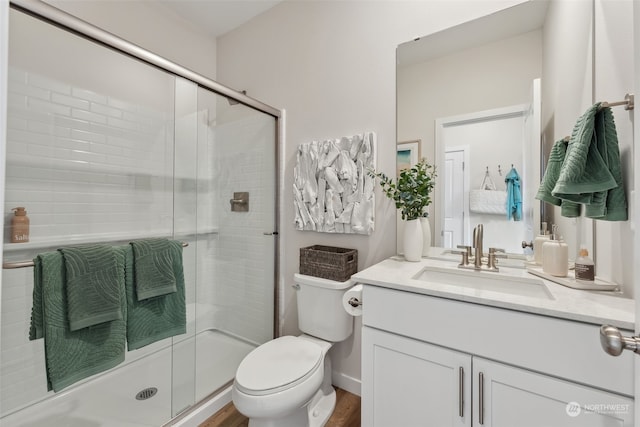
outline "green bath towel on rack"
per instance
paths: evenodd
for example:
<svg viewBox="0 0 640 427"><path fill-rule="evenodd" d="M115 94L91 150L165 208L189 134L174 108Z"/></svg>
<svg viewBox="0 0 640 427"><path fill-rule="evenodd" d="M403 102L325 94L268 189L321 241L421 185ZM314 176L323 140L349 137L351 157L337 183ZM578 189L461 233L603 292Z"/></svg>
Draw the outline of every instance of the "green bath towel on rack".
<svg viewBox="0 0 640 427"><path fill-rule="evenodd" d="M118 247L125 257L125 275L127 306L127 342L129 351L137 349L162 339L186 333L186 313L184 279L182 259L182 243L175 241L169 241L170 255L171 262L169 266L175 279L176 292L141 300L137 298L135 287L136 276L134 266L134 254L131 245Z"/></svg>
<svg viewBox="0 0 640 427"><path fill-rule="evenodd" d="M597 103L592 106L578 119L568 141L560 140L555 143L551 151L545 173L542 179L536 198L555 205L561 205L561 215L567 217L580 217L581 206L585 205L585 216L589 218L612 221L627 221L627 207L617 135L613 114L610 108Z"/></svg>
<svg viewBox="0 0 640 427"><path fill-rule="evenodd" d="M125 341L126 329L125 320L121 319L100 323L91 327L70 331L68 324L68 302L65 290L66 284L66 274L63 254L58 251L40 254L34 260L34 283L32 315L29 336L30 340L44 338L47 381L48 390L58 391L78 381L111 368L125 360ZM116 257L120 280L117 289L118 295L123 307L125 299L124 286L124 256L119 252Z"/></svg>
<svg viewBox="0 0 640 427"><path fill-rule="evenodd" d="M84 245L80 246L64 247L58 250L63 254L66 273L66 288L68 317L70 330L74 331L108 321L123 319L122 311L123 303L120 297L118 289L122 286L122 263L118 269L114 248L108 245Z"/></svg>
<svg viewBox="0 0 640 427"><path fill-rule="evenodd" d="M585 112L577 121L572 132L563 164L551 195L560 199L585 205L585 216L590 218L613 221L627 221L627 205L623 183L622 170L617 135L614 118L610 107L596 103Z"/></svg>
<svg viewBox="0 0 640 427"><path fill-rule="evenodd" d="M158 296L176 292L176 280L173 263L176 256L172 243L166 239L155 238L151 239L138 240L129 242L133 249L136 297L139 301ZM181 251L179 257L181 261Z"/></svg>
<svg viewBox="0 0 640 427"><path fill-rule="evenodd" d="M580 216L580 204L555 197L552 193L558 179L566 153L568 142L562 139L555 142L552 148L547 162L547 166L535 198L557 206L561 206L561 215L567 217L576 217Z"/></svg>

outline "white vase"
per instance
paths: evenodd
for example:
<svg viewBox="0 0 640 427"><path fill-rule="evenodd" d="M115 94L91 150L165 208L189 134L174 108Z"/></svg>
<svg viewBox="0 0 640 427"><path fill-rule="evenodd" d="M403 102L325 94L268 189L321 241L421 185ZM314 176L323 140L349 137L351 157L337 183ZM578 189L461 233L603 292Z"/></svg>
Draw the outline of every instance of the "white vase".
<svg viewBox="0 0 640 427"><path fill-rule="evenodd" d="M421 222L417 219L415 220L405 220L403 237L404 243L403 250L404 248L404 256L407 261L416 262L421 260L423 243L422 238Z"/></svg>
<svg viewBox="0 0 640 427"><path fill-rule="evenodd" d="M428 257L431 246L431 230L429 220L427 217L420 217L420 221L422 229L423 244L422 251L422 257Z"/></svg>

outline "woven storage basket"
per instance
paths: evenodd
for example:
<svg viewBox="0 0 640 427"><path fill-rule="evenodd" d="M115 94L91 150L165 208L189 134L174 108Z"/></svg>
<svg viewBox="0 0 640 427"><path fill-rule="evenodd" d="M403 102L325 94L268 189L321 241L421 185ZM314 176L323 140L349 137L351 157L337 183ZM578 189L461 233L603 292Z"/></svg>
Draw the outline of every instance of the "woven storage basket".
<svg viewBox="0 0 640 427"><path fill-rule="evenodd" d="M357 250L344 248L316 245L300 249L300 273L306 275L342 282L349 280L352 274L357 272L358 259Z"/></svg>

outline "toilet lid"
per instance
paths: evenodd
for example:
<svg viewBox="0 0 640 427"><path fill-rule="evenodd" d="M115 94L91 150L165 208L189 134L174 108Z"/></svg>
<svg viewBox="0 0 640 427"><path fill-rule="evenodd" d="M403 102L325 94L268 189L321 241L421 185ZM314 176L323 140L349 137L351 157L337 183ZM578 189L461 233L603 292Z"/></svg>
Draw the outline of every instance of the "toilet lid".
<svg viewBox="0 0 640 427"><path fill-rule="evenodd" d="M274 393L292 387L305 380L315 372L323 361L322 348L313 342L291 336L284 336L268 342L260 346L247 355L240 364L236 374L235 383L239 390L248 394L259 395Z"/></svg>

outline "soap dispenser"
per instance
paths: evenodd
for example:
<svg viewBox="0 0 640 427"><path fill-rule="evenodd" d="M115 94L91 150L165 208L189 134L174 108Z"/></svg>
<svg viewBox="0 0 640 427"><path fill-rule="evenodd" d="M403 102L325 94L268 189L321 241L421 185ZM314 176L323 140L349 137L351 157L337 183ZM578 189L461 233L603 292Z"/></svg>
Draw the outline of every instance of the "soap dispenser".
<svg viewBox="0 0 640 427"><path fill-rule="evenodd" d="M555 223L552 227L552 233L550 239L542 244L542 255L543 259L542 264L543 272L558 277L566 277L568 273L568 246L558 233L558 227Z"/></svg>
<svg viewBox="0 0 640 427"><path fill-rule="evenodd" d="M11 228L10 243L22 243L29 242L29 233L30 223L29 219L26 215L27 213L24 207L18 207L11 209L14 211L14 215L11 221Z"/></svg>
<svg viewBox="0 0 640 427"><path fill-rule="evenodd" d="M535 238L533 243L534 261L536 265L542 265L543 261L543 244L550 240L550 236L547 230L547 223L542 221L541 225L540 234Z"/></svg>

